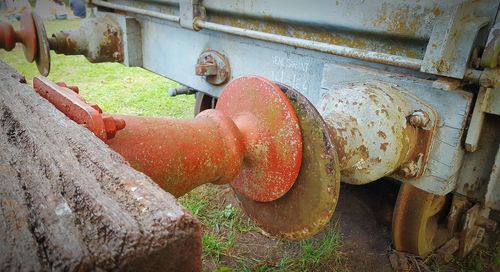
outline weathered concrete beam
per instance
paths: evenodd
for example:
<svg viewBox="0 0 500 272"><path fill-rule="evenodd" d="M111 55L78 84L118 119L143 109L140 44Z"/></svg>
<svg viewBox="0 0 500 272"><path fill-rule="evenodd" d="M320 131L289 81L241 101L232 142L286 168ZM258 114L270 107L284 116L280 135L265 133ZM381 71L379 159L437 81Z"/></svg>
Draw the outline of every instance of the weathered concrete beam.
<svg viewBox="0 0 500 272"><path fill-rule="evenodd" d="M199 222L182 208L169 193L162 190L145 175L130 168L119 155L111 150L89 131L70 120L37 94L27 84L21 84L17 73L0 61L0 271L45 271L54 270L83 271L94 270L145 271L149 270L166 271L201 271L201 227Z"/></svg>

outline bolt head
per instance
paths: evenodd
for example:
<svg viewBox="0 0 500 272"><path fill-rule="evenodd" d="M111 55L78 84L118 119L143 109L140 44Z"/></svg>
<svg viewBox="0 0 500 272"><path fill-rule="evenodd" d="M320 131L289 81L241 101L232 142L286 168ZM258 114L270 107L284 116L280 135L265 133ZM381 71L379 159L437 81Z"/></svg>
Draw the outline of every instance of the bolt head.
<svg viewBox="0 0 500 272"><path fill-rule="evenodd" d="M419 110L412 113L409 118L409 122L412 126L416 127L421 128L425 127L430 122L430 118L427 112Z"/></svg>

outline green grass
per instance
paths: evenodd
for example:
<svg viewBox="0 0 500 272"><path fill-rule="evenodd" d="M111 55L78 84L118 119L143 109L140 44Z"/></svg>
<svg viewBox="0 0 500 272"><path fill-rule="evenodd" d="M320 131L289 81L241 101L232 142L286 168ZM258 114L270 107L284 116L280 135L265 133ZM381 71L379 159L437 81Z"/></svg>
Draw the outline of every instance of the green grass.
<svg viewBox="0 0 500 272"><path fill-rule="evenodd" d="M51 72L48 78L55 82L63 81L70 85L75 85L79 87L82 95L90 102L98 104L105 112L146 116L166 116L180 118L188 118L193 116L194 97L181 95L173 98L166 95L166 89L179 84L137 67L129 68L117 63L109 63L91 64L82 56L63 56L51 52L52 63ZM0 59L15 67L30 83L34 76L39 75L35 63L27 63L19 46L12 52L6 52L0 49ZM63 29L74 29L79 27L79 20L67 20L65 21L46 21L46 30L50 34Z"/></svg>

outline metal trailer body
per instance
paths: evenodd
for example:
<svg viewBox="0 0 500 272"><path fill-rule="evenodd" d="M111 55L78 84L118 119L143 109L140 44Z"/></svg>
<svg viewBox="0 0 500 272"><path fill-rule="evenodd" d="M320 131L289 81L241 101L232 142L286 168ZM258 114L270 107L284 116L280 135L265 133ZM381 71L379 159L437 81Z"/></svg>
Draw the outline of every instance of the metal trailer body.
<svg viewBox="0 0 500 272"><path fill-rule="evenodd" d="M381 81L400 87L433 107L438 115L438 122L425 173L417 179L396 178L439 196L454 191L480 201L487 207L500 210L498 171L498 88L480 87L479 99L488 91L489 108L478 113L474 94L479 89L466 82L478 83L481 72L471 56L479 48L485 48L487 40L496 37L492 30L498 27L495 20L498 14L499 0L484 1L316 1L306 4L302 1L139 1L111 0L107 1L93 1L97 16L113 16L123 31L124 63L131 66L139 66L214 97L219 95L225 84L214 85L195 73L195 66L201 53L208 49L218 51L230 64L230 79L253 74L292 86L301 92L319 109L325 94L340 85L371 80ZM477 125L476 115L486 114ZM472 146L473 152L467 152L463 145ZM472 114L472 122L467 132L467 125ZM463 142L468 134L470 142Z"/></svg>
<svg viewBox="0 0 500 272"><path fill-rule="evenodd" d="M50 69L50 50L67 55L84 55L90 62L120 62L129 66L139 66L185 85L168 93L173 94L197 94L196 112L216 108L198 115L191 121L173 121L166 119L107 115L96 106L88 104L68 87L55 84L41 77L36 80L48 84L40 94L77 123L88 124L92 119L102 126L86 126L95 134L166 190L179 196L204 183L230 183L247 215L269 233L288 239L304 239L320 231L330 219L338 199L340 182L359 185L390 177L402 182L393 212L392 237L395 249L425 256L435 249L447 259L456 251L462 257L481 241L486 231L496 229L496 222L488 218L491 209L500 211L500 43L499 0L460 1L402 0L378 1L264 1L194 0L168 1L92 0L93 10L78 30L61 31L48 38L39 17L30 12L23 13L20 30L16 30L9 24L0 22L0 48L11 51L17 42L24 45L26 60L36 62L40 72L46 76ZM166 135L173 135L190 148L183 148Z"/></svg>

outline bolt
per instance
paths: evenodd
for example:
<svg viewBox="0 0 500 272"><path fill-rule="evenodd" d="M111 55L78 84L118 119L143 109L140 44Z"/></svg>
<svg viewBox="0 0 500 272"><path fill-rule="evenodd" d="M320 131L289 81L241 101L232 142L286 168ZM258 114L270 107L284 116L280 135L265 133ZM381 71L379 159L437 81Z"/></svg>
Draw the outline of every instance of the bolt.
<svg viewBox="0 0 500 272"><path fill-rule="evenodd" d="M212 62L205 62L201 63L198 63L196 66L196 71L195 69L196 75L203 76L208 76L217 75L218 67L216 63Z"/></svg>
<svg viewBox="0 0 500 272"><path fill-rule="evenodd" d="M399 175L405 178L409 178L414 177L418 174L418 166L416 162L412 161L411 161L402 165L399 170Z"/></svg>
<svg viewBox="0 0 500 272"><path fill-rule="evenodd" d="M415 111L409 116L409 122L412 126L416 127L421 128L425 127L430 121L429 115L425 111L419 110Z"/></svg>

